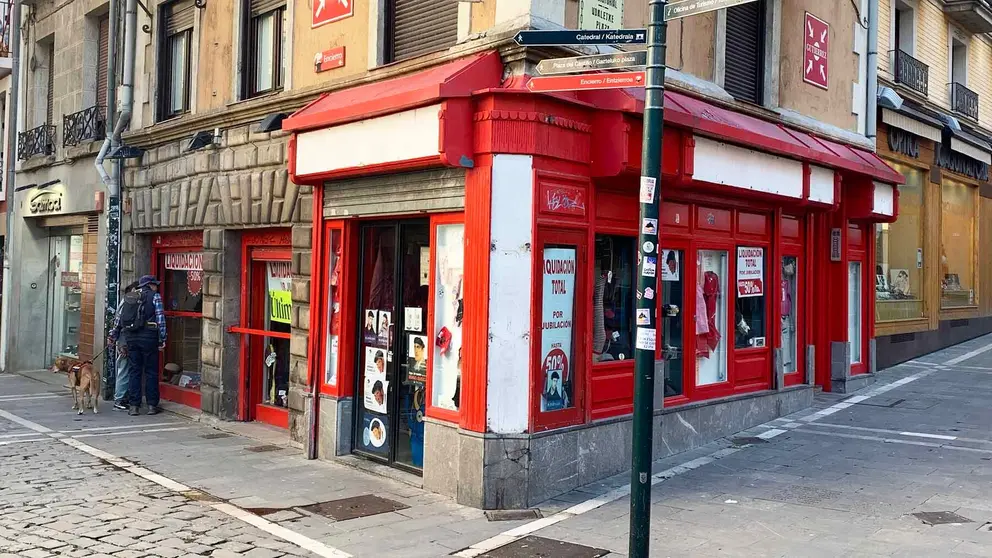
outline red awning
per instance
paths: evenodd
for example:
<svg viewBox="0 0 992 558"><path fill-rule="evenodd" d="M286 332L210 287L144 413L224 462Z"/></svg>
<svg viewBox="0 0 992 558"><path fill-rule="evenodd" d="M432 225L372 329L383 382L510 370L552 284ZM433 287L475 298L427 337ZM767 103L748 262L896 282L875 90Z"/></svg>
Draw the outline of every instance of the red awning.
<svg viewBox="0 0 992 558"><path fill-rule="evenodd" d="M786 156L824 166L865 175L881 182L899 184L904 182L903 176L892 169L872 152L817 137L811 134L712 104L703 100L672 91L665 91L665 122L671 124L690 129L695 133L736 144ZM644 90L626 89L613 92L589 92L579 96L583 100L600 106L609 105L616 110L643 113Z"/></svg>
<svg viewBox="0 0 992 558"><path fill-rule="evenodd" d="M297 132L326 127L428 105L447 98L469 97L474 91L498 86L502 78L503 64L497 51L489 51L453 61L442 65L403 76L330 92L323 95L284 120L282 126L283 130Z"/></svg>

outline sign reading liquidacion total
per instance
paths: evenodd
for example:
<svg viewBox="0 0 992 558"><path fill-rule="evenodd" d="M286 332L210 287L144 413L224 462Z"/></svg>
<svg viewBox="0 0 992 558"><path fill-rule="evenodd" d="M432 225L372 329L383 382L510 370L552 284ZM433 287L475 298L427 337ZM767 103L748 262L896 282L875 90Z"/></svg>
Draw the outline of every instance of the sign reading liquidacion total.
<svg viewBox="0 0 992 558"><path fill-rule="evenodd" d="M541 370L544 383L541 398L541 412L565 410L573 406L572 350L576 265L576 250L572 248L545 248L544 252L543 271L542 320L541 345Z"/></svg>
<svg viewBox="0 0 992 558"><path fill-rule="evenodd" d="M737 298L759 297L764 295L763 282L763 248L747 247L737 247Z"/></svg>

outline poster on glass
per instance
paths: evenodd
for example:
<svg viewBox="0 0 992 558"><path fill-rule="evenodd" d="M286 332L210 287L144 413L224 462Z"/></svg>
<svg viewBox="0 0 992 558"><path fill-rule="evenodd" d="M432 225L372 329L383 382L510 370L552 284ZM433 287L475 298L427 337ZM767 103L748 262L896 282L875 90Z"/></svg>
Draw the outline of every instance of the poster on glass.
<svg viewBox="0 0 992 558"><path fill-rule="evenodd" d="M545 248L544 253L543 294L542 309L541 371L543 382L540 408L542 412L555 411L572 408L573 384L571 365L572 357L574 297L576 265L576 250L572 248Z"/></svg>
<svg viewBox="0 0 992 558"><path fill-rule="evenodd" d="M384 350L368 346L366 350L366 358L364 372L364 405L367 410L383 414L387 413L387 405L388 381L386 377L386 355Z"/></svg>
<svg viewBox="0 0 992 558"><path fill-rule="evenodd" d="M408 366L407 381L425 384L427 379L427 337L420 335L408 335Z"/></svg>

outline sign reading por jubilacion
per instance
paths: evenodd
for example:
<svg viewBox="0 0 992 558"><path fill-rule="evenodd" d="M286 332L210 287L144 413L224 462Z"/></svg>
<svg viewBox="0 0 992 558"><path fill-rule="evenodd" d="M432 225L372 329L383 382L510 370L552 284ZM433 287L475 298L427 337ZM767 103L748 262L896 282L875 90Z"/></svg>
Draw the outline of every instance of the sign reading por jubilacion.
<svg viewBox="0 0 992 558"><path fill-rule="evenodd" d="M737 298L758 297L764 295L763 284L763 248L749 247L737 247Z"/></svg>
<svg viewBox="0 0 992 558"><path fill-rule="evenodd" d="M573 404L572 352L573 326L573 313L575 297L576 255L576 248L545 248L543 258L543 294L542 298L541 367L543 382L540 408L542 412L556 411L571 408Z"/></svg>

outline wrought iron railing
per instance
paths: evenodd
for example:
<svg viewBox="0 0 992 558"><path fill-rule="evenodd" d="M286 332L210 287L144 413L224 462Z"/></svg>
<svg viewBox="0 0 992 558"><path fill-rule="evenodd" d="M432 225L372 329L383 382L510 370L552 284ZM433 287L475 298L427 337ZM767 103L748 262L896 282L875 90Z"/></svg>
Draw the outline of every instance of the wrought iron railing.
<svg viewBox="0 0 992 558"><path fill-rule="evenodd" d="M928 96L928 75L929 69L927 65L901 50L895 50L895 78L896 82L905 86L910 89L919 93L924 96Z"/></svg>
<svg viewBox="0 0 992 558"><path fill-rule="evenodd" d="M63 116L63 146L75 146L87 141L103 138L105 134L105 123L106 107L97 105L72 114Z"/></svg>
<svg viewBox="0 0 992 558"><path fill-rule="evenodd" d="M52 125L42 125L18 134L18 160L26 160L37 155L54 155L56 126Z"/></svg>
<svg viewBox="0 0 992 558"><path fill-rule="evenodd" d="M10 23L12 7L13 3L8 1L0 1L0 58L6 58L11 56L11 46L10 35L11 27Z"/></svg>
<svg viewBox="0 0 992 558"><path fill-rule="evenodd" d="M969 89L963 85L955 82L951 84L952 100L952 109L957 112L974 120L978 120L979 116L979 97L977 93Z"/></svg>

